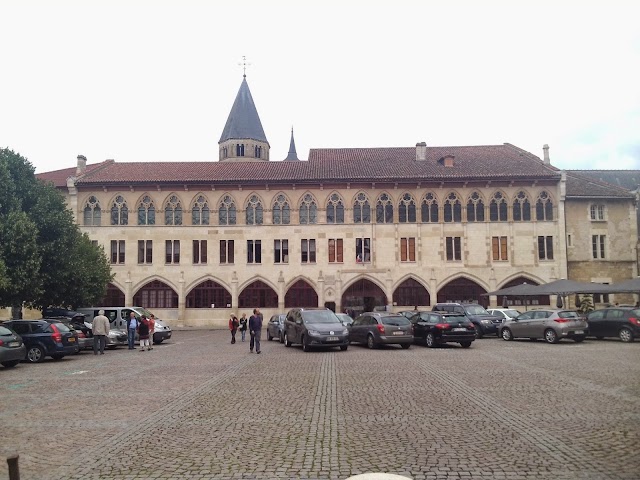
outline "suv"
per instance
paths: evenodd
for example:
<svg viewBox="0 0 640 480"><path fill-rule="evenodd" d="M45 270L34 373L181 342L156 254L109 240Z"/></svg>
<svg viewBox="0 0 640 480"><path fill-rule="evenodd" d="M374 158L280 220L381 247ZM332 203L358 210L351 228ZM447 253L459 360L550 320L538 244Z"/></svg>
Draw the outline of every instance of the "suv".
<svg viewBox="0 0 640 480"><path fill-rule="evenodd" d="M618 337L624 342L633 342L636 337L640 336L640 308L632 307L623 307L617 306L590 312L587 316L589 328L589 335L601 339L605 337Z"/></svg>
<svg viewBox="0 0 640 480"><path fill-rule="evenodd" d="M308 352L313 346L339 346L342 351L347 350L349 343L348 330L331 310L324 308L294 308L288 312L285 320L284 333L284 342L286 347L290 347L294 343L301 344L304 352Z"/></svg>
<svg viewBox="0 0 640 480"><path fill-rule="evenodd" d="M476 338L481 338L486 334L498 335L498 329L503 319L498 316L489 314L485 308L478 304L472 303L437 303L433 306L432 311L455 313L463 315L474 324L475 330Z"/></svg>
<svg viewBox="0 0 640 480"><path fill-rule="evenodd" d="M32 363L42 362L47 355L57 360L62 358L66 355L74 354L77 350L78 339L77 334L60 321L49 319L43 319L41 320L13 320L2 323L3 325L13 330L19 335L26 346L26 360Z"/></svg>

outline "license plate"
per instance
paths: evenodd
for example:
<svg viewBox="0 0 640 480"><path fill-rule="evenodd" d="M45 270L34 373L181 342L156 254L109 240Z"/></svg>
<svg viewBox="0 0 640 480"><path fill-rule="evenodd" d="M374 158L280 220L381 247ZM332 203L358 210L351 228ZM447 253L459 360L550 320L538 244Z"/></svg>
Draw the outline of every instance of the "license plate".
<svg viewBox="0 0 640 480"><path fill-rule="evenodd" d="M13 342L9 342L8 346L11 347L18 347L20 344L20 342L14 341Z"/></svg>
<svg viewBox="0 0 640 480"><path fill-rule="evenodd" d="M582 330L577 330L573 333L576 334L584 334L584 331Z"/></svg>
<svg viewBox="0 0 640 480"><path fill-rule="evenodd" d="M327 337L327 341L338 341L339 339L338 337L334 336L329 336L331 337Z"/></svg>
<svg viewBox="0 0 640 480"><path fill-rule="evenodd" d="M67 340L70 342L74 342L76 341L75 337L71 337Z"/></svg>
<svg viewBox="0 0 640 480"><path fill-rule="evenodd" d="M402 331L395 331L394 330L393 335L402 335L405 333Z"/></svg>
<svg viewBox="0 0 640 480"><path fill-rule="evenodd" d="M453 328L453 330L451 331L458 332L463 332L468 330L465 328Z"/></svg>

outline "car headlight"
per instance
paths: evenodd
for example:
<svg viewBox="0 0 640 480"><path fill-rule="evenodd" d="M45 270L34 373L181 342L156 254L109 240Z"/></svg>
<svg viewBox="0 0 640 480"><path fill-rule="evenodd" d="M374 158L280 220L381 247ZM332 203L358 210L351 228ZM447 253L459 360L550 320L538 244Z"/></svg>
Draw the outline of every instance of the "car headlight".
<svg viewBox="0 0 640 480"><path fill-rule="evenodd" d="M320 334L321 333L315 330L309 330L307 331L309 335L315 336L319 336Z"/></svg>

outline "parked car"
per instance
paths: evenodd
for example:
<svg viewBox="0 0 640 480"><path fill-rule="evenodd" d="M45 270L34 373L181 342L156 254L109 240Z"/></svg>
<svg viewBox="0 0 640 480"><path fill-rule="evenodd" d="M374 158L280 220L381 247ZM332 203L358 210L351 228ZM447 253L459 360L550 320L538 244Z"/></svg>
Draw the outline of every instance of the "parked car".
<svg viewBox="0 0 640 480"><path fill-rule="evenodd" d="M4 367L9 368L16 366L19 362L25 358L26 352L26 348L20 336L5 324L1 324L0 327L0 362Z"/></svg>
<svg viewBox="0 0 640 480"><path fill-rule="evenodd" d="M337 316L344 326L349 326L353 323L354 319L349 315L345 313L336 313L335 315Z"/></svg>
<svg viewBox="0 0 640 480"><path fill-rule="evenodd" d="M342 351L347 350L349 343L349 331L340 321L332 311L328 309L318 308L294 308L288 312L285 321L284 342L286 347L290 347L294 343L301 344L304 351L307 352L313 347L332 347L339 346Z"/></svg>
<svg viewBox="0 0 640 480"><path fill-rule="evenodd" d="M284 322L287 314L276 314L271 317L267 325L267 338L270 342L274 338L279 339L280 343L284 343Z"/></svg>
<svg viewBox="0 0 640 480"><path fill-rule="evenodd" d="M73 318L77 316L82 314L76 311L65 308L59 307L47 307L42 309L42 318L55 318L60 317Z"/></svg>
<svg viewBox="0 0 640 480"><path fill-rule="evenodd" d="M635 338L640 336L640 309L635 307L625 307L618 306L614 307L592 311L587 316L587 320L589 327L589 335L601 339L605 337L618 337L624 342L633 342Z"/></svg>
<svg viewBox="0 0 640 480"><path fill-rule="evenodd" d="M3 325L9 327L19 335L26 346L26 360L33 363L42 362L48 355L54 359L60 359L67 355L71 355L77 351L77 339L75 331L70 330L64 323L56 320L50 320L43 319L39 320L12 320L4 323Z"/></svg>
<svg viewBox="0 0 640 480"><path fill-rule="evenodd" d="M418 310L411 310L407 311L404 311L396 312L404 316L409 319L411 318L419 312Z"/></svg>
<svg viewBox="0 0 640 480"><path fill-rule="evenodd" d="M398 344L404 349L409 349L414 339L412 324L406 317L398 313L380 312L366 312L356 317L349 329L349 343L356 343L365 344L371 349L375 348L381 345L394 344Z"/></svg>
<svg viewBox="0 0 640 480"><path fill-rule="evenodd" d="M75 331L77 335L78 346L77 353L84 349L93 347L93 340L91 330L86 324L84 315L78 313L72 318L63 317L45 318L46 321L52 320L62 322L71 330Z"/></svg>
<svg viewBox="0 0 640 480"><path fill-rule="evenodd" d="M487 309L487 312L491 315L501 317L503 324L506 319L515 318L522 313L516 309L504 308L495 308L491 309Z"/></svg>
<svg viewBox="0 0 640 480"><path fill-rule="evenodd" d="M152 312L142 307L133 306L131 307L98 307L78 308L78 312L82 313L88 316L87 321L90 323L100 310L104 310L106 317L110 320L110 329L122 331L124 335L124 343L119 343L122 335L118 335L116 345L127 345L127 320L133 311L138 321L141 315L145 315L148 319ZM153 337L153 344L159 344L172 337L172 330L168 324L156 316L155 321L155 331ZM107 338L107 346L111 348L115 348L111 342L115 338Z"/></svg>
<svg viewBox="0 0 640 480"><path fill-rule="evenodd" d="M455 313L464 315L470 321L474 324L476 331L476 338L481 338L485 335L490 334L498 334L498 328L502 321L502 317L489 314L485 308L478 304L472 303L437 303L432 307L432 311Z"/></svg>
<svg viewBox="0 0 640 480"><path fill-rule="evenodd" d="M427 347L434 348L443 343L458 343L464 348L469 348L476 337L476 331L475 326L466 316L454 313L436 312L418 312L411 317L410 321L413 326L414 342L425 344Z"/></svg>
<svg viewBox="0 0 640 480"><path fill-rule="evenodd" d="M515 338L527 338L534 339L543 338L549 343L556 343L563 338L569 338L573 340L577 343L582 342L586 337L588 333L588 325L585 319L575 311L571 310L545 309L539 309L526 312L513 319L506 320L500 327L500 336L505 340L509 341Z"/></svg>

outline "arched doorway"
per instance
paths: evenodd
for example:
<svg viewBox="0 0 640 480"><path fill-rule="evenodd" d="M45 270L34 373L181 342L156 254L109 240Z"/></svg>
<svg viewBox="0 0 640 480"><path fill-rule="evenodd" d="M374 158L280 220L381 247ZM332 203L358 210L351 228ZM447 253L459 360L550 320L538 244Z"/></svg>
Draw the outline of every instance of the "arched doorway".
<svg viewBox="0 0 640 480"><path fill-rule="evenodd" d="M388 304L386 295L381 288L372 282L366 279L360 279L347 288L347 290L342 294L341 304L343 311L351 310L353 314L357 315L363 312L383 308Z"/></svg>
<svg viewBox="0 0 640 480"><path fill-rule="evenodd" d="M148 283L138 290L133 299L135 306L141 306L148 309L159 308L178 308L178 295L170 286L159 280L155 280Z"/></svg>
<svg viewBox="0 0 640 480"><path fill-rule="evenodd" d="M397 306L410 306L412 307L420 305L430 305L430 294L422 284L413 278L408 278L397 287L393 294L393 303Z"/></svg>
<svg viewBox="0 0 640 480"><path fill-rule="evenodd" d="M206 280L194 287L189 293L186 298L186 308L230 308L232 301L231 295L223 286L212 280Z"/></svg>
<svg viewBox="0 0 640 480"><path fill-rule="evenodd" d="M482 295L488 292L474 281L463 277L451 281L439 290L437 296L437 302L440 303L450 302L461 303L478 303L486 308L489 304L489 298Z"/></svg>
<svg viewBox="0 0 640 480"><path fill-rule="evenodd" d="M256 280L243 289L238 298L239 308L278 308L278 298L277 294L270 286L259 280Z"/></svg>
<svg viewBox="0 0 640 480"><path fill-rule="evenodd" d="M106 293L97 305L98 306L108 306L121 307L125 306L125 294L116 286L112 283L108 283Z"/></svg>
<svg viewBox="0 0 640 480"><path fill-rule="evenodd" d="M550 305L550 296L540 295L538 296L517 297L513 296L507 298L507 306L520 305ZM536 286L540 283L522 276L514 279L504 284L500 289L520 285L525 283ZM503 297L497 298L497 303L501 306L503 302Z"/></svg>
<svg viewBox="0 0 640 480"><path fill-rule="evenodd" d="M318 307L318 295L312 286L304 280L299 280L290 287L285 296L285 308L306 307Z"/></svg>

